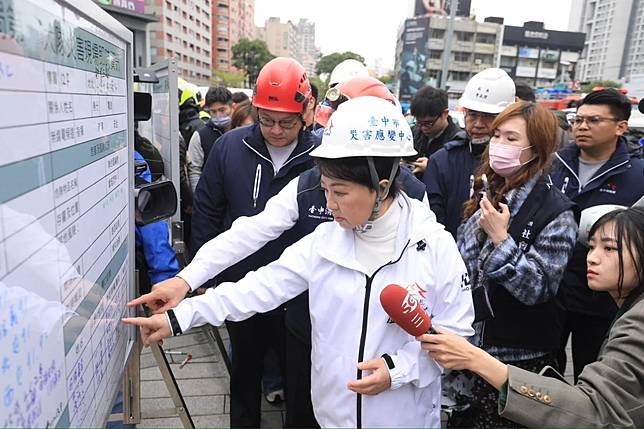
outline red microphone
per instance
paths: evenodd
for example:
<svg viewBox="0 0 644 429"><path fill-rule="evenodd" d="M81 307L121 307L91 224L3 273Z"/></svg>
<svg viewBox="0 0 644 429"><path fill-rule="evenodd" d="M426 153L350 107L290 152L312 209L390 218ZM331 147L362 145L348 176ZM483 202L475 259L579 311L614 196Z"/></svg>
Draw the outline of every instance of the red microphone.
<svg viewBox="0 0 644 429"><path fill-rule="evenodd" d="M432 327L430 316L423 309L417 299L412 296L407 290L396 284L390 284L383 289L380 295L380 301L383 308L390 318L406 332L415 337L428 333L433 334L438 334Z"/></svg>

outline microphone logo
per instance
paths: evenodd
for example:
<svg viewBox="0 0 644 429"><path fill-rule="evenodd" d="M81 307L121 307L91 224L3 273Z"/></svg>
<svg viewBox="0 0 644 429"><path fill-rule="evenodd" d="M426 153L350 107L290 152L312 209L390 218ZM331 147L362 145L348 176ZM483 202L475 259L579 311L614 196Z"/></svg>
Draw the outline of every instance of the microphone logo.
<svg viewBox="0 0 644 429"><path fill-rule="evenodd" d="M402 313L404 314L408 314L414 311L415 311L418 306L418 301L409 293L407 293L404 300L401 304Z"/></svg>

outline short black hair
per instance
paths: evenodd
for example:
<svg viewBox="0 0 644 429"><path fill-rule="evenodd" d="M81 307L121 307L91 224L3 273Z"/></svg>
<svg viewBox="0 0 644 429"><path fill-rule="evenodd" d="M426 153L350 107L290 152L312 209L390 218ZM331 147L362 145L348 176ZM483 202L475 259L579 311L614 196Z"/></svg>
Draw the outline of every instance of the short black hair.
<svg viewBox="0 0 644 429"><path fill-rule="evenodd" d="M444 110L448 108L448 96L446 91L429 86L424 86L416 92L411 101L410 110L411 114L416 118L433 117L439 116Z"/></svg>
<svg viewBox="0 0 644 429"><path fill-rule="evenodd" d="M324 158L316 158L316 162L319 167L322 174L328 177L332 177L337 179L350 181L368 187L370 190L377 191L372 181L367 159L366 157L349 157L347 158L330 159ZM389 179L394 162L398 162L398 158L384 157L373 157L375 167L380 180ZM390 187L388 196L396 196L400 189L398 178L400 171L400 166Z"/></svg>
<svg viewBox="0 0 644 429"><path fill-rule="evenodd" d="M318 99L319 90L317 86L314 83L310 82L311 92L312 97L317 101Z"/></svg>
<svg viewBox="0 0 644 429"><path fill-rule="evenodd" d="M631 110L631 104L628 98L623 94L613 88L609 88L591 92L582 99L579 103L577 109L584 105L604 105L608 106L612 114L617 120L626 121L630 118Z"/></svg>
<svg viewBox="0 0 644 429"><path fill-rule="evenodd" d="M533 88L528 85L524 83L519 83L515 82L515 87L516 89L515 96L524 101L536 102L536 97Z"/></svg>
<svg viewBox="0 0 644 429"><path fill-rule="evenodd" d="M236 103L240 103L246 100L249 100L249 96L245 93L241 91L240 91L232 94L232 102Z"/></svg>
<svg viewBox="0 0 644 429"><path fill-rule="evenodd" d="M232 104L232 94L226 87L222 86L209 87L209 88L206 94L205 101L206 106L210 106L211 104L219 102L225 104Z"/></svg>

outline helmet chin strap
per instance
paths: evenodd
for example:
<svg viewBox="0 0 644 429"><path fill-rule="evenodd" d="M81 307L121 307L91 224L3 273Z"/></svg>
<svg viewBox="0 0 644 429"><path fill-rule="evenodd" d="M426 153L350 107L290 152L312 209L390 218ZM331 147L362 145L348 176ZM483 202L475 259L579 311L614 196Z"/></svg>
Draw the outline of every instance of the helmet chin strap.
<svg viewBox="0 0 644 429"><path fill-rule="evenodd" d="M368 164L372 182L376 190L377 196L370 216L366 223L355 227L354 230L360 233L365 233L373 228L373 223L379 215L382 203L387 197L392 183L398 170L401 158L399 157L395 158L393 163L388 182L384 190L380 193L380 180L372 157L367 157Z"/></svg>

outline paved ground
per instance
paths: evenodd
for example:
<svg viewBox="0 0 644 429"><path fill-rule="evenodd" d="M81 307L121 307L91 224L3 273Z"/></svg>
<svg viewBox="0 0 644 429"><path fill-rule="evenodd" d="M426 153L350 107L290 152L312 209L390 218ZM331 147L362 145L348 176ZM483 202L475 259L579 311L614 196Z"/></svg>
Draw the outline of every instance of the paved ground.
<svg viewBox="0 0 644 429"><path fill-rule="evenodd" d="M193 359L180 369L179 364L186 357L181 355L167 355L171 366L194 422L197 427L206 427L229 428L229 377L219 351L201 330L195 329L194 331L179 337L169 338L164 345L164 350L178 350L192 354ZM174 406L157 366L149 349L144 349L141 358L141 368L142 422L136 427L143 428L179 428L183 426L173 410ZM283 408L263 402L262 427L271 428L281 428L284 416ZM572 382L572 364L569 357L565 376ZM221 336L226 340L228 335L225 329L220 329Z"/></svg>
<svg viewBox="0 0 644 429"><path fill-rule="evenodd" d="M189 411L197 427L215 427L220 428L229 427L229 377L219 351L201 330L196 329L190 333L164 341L164 350L179 350L192 354L193 359L180 369L179 364L186 357L181 355L167 355ZM136 427L143 428L182 428L181 422L174 412L174 406L156 363L149 349L144 349L141 358L141 370L142 422ZM283 409L264 402L263 406L262 427L282 427L283 417ZM226 329L221 329L221 334L226 341L227 335Z"/></svg>

